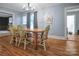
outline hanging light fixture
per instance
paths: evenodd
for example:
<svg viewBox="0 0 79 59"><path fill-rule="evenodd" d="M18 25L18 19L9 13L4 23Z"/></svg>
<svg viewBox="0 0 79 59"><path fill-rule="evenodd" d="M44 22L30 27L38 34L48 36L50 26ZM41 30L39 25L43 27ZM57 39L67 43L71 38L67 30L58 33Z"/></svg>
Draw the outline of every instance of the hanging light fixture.
<svg viewBox="0 0 79 59"><path fill-rule="evenodd" d="M36 9L33 7L32 6L29 2L27 5L23 5L23 9L26 11L34 11Z"/></svg>

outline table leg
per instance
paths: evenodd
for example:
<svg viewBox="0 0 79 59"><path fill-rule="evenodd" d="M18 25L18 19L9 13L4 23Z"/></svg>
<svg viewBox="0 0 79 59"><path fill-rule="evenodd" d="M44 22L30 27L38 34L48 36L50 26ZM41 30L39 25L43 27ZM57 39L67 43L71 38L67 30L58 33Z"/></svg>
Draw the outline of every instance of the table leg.
<svg viewBox="0 0 79 59"><path fill-rule="evenodd" d="M39 49L38 48L38 43L37 45L38 41L37 42L38 38L38 34L36 33L34 33L35 36L34 45L35 50Z"/></svg>

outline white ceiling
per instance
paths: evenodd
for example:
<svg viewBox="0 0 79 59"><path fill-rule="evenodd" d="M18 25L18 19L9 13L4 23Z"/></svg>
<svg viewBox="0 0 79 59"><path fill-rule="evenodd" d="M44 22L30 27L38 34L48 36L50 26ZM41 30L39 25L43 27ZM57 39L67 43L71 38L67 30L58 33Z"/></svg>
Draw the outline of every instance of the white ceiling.
<svg viewBox="0 0 79 59"><path fill-rule="evenodd" d="M6 10L6 9L19 12L24 12L23 7L23 5L27 5L27 3L0 3L0 10L1 8L5 10ZM38 10L42 8L44 8L50 6L54 6L62 4L63 3L31 3L31 5L33 8L34 6L36 10ZM0 13L0 16L5 15L6 16L10 16L10 14L2 13ZM66 5L68 5L67 3Z"/></svg>
<svg viewBox="0 0 79 59"><path fill-rule="evenodd" d="M7 10L7 9L12 11L23 12L24 12L23 7L23 5L26 5L27 7L27 3L0 3L0 10L1 8L6 10ZM55 6L61 4L59 3L31 3L31 5L33 8L34 6L36 10L46 7L51 6ZM10 14L0 12L0 17L8 17L12 15Z"/></svg>
<svg viewBox="0 0 79 59"><path fill-rule="evenodd" d="M0 8L4 8L16 11L23 12L24 10L23 9L23 5L27 5L27 3L0 3ZM34 7L36 8L34 9L39 9L49 6L53 6L61 4L59 3L31 3L31 6Z"/></svg>

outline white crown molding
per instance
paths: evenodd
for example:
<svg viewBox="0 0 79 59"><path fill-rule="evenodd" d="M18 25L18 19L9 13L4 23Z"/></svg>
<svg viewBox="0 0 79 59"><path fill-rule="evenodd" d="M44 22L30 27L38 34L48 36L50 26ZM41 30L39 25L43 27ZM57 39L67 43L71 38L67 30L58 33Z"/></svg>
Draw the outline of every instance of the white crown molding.
<svg viewBox="0 0 79 59"><path fill-rule="evenodd" d="M67 12L70 12L79 11L79 9L74 9L70 10L67 10Z"/></svg>

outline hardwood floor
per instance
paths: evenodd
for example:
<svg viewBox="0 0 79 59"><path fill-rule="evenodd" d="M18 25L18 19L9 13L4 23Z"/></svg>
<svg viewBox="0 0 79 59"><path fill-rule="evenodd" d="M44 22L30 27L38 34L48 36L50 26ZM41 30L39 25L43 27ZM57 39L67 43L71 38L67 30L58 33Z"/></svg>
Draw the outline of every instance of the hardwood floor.
<svg viewBox="0 0 79 59"><path fill-rule="evenodd" d="M44 51L42 47L39 47L38 50L33 50L35 49L31 46L28 46L26 50L23 50L23 46L19 47L13 46L15 45L11 45L9 44L10 38L10 36L6 36L4 37L0 37L0 55L3 56L72 56L79 55L79 40L78 42L79 37L77 36L73 36L75 37L74 40L64 40L52 39L48 39L48 43L49 47L48 46L47 51ZM77 41L76 42L76 40L77 40Z"/></svg>

